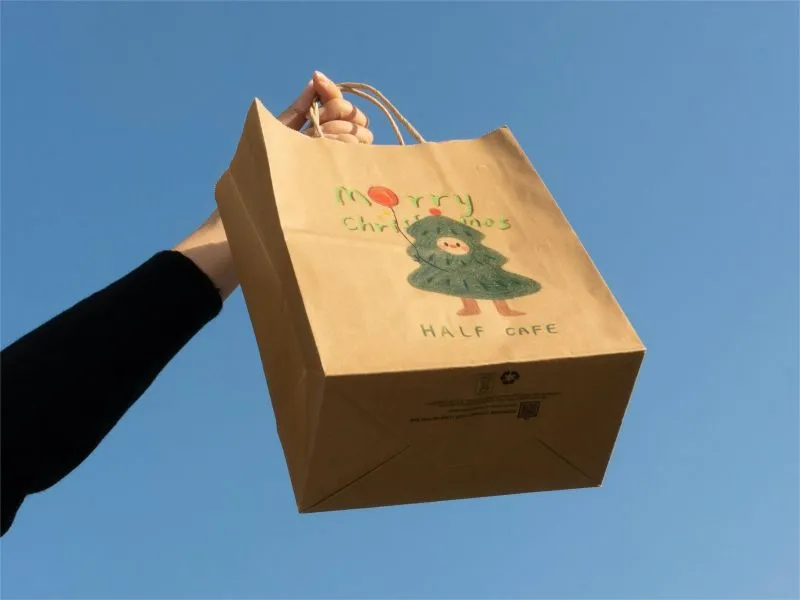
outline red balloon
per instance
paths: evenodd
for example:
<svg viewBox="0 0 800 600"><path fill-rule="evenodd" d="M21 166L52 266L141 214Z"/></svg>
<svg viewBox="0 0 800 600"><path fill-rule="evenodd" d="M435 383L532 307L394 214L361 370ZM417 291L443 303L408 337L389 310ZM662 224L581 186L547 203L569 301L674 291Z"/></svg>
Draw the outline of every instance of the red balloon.
<svg viewBox="0 0 800 600"><path fill-rule="evenodd" d="M373 186L368 189L367 196L375 203L387 207L393 207L399 205L399 198L391 189L380 186Z"/></svg>

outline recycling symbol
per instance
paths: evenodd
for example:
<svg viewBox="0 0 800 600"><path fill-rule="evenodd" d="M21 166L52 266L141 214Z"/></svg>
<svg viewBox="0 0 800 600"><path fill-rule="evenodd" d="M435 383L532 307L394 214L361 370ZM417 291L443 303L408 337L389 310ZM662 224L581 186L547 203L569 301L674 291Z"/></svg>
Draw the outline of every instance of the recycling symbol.
<svg viewBox="0 0 800 600"><path fill-rule="evenodd" d="M511 371L509 370L504 372L501 376L501 380L504 385L514 384L520 377L519 373L516 371Z"/></svg>

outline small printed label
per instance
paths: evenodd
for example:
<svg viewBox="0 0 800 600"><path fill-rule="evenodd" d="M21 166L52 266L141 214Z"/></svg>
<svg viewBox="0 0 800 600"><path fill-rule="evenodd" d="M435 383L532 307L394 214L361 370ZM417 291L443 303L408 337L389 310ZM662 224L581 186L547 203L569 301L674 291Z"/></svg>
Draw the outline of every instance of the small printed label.
<svg viewBox="0 0 800 600"><path fill-rule="evenodd" d="M525 420L538 417L541 406L541 402L558 396L558 392L539 393L517 394L470 399L448 400L439 401L428 403L429 413L424 416L418 416L410 419L410 423L417 423L437 421L450 421L482 417L494 417L505 415Z"/></svg>
<svg viewBox="0 0 800 600"><path fill-rule="evenodd" d="M528 419L537 417L539 413L540 403L539 399L534 401L524 401L520 402L519 407L517 414L517 418L526 420Z"/></svg>

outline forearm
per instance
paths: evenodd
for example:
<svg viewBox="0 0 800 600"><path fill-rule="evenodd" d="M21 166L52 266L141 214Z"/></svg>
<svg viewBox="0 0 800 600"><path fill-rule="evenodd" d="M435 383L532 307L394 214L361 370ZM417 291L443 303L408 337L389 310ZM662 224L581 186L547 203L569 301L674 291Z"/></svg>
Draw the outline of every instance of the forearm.
<svg viewBox="0 0 800 600"><path fill-rule="evenodd" d="M209 277L219 292L224 301L238 286L238 282L231 253L220 215L218 211L214 211L204 224L174 248L192 260L198 268Z"/></svg>
<svg viewBox="0 0 800 600"><path fill-rule="evenodd" d="M210 320L220 312L222 301L213 283L189 260L177 252L162 252L116 282L80 302L18 340L2 351L0 383L2 400L1 431L2 485L2 534L7 530L24 496L47 488L65 476L88 456L179 350ZM220 267L220 285L226 290L225 269Z"/></svg>

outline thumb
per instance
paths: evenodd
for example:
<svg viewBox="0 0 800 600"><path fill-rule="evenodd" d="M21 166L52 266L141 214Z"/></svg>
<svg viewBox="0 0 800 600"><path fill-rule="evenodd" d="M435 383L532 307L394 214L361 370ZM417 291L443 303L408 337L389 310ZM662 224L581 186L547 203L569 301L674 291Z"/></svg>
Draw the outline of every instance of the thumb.
<svg viewBox="0 0 800 600"><path fill-rule="evenodd" d="M308 112L314 99L317 94L314 84L314 79L308 81L306 85L298 97L293 101L291 105L278 115L278 120L288 127L295 129L300 129L306 121Z"/></svg>
<svg viewBox="0 0 800 600"><path fill-rule="evenodd" d="M343 97L342 93L334 82L319 71L315 71L312 78L306 85L301 93L288 108L278 116L278 120L288 127L299 130L306 123L308 112L316 96L324 104L334 99Z"/></svg>
<svg viewBox="0 0 800 600"><path fill-rule="evenodd" d="M315 93L319 96L321 102L325 104L331 101L331 100L343 98L343 95L341 91L335 83L320 71L315 71L313 75L312 82Z"/></svg>

